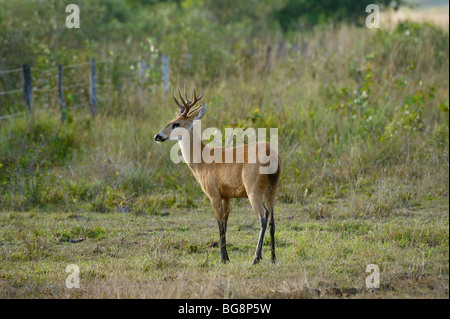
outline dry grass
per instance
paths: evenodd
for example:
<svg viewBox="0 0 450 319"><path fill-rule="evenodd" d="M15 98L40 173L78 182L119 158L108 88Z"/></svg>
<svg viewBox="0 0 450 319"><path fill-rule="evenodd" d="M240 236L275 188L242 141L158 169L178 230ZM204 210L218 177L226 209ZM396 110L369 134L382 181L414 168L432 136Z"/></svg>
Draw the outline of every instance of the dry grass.
<svg viewBox="0 0 450 319"><path fill-rule="evenodd" d="M407 24L391 31L360 29L353 27L321 27L307 35L293 35L293 42L307 43L305 49L288 55L285 59L273 57L272 72L265 72L266 43L256 43L254 57L237 52L233 59L234 74L220 76L208 82L199 75L196 79L207 91L204 99L210 104L201 127L278 127L284 170L277 199L277 229L278 263L272 266L267 258L259 265L251 266L259 225L247 201L237 201L233 207L228 234L230 265L220 265L218 249L210 244L217 241L218 231L210 206L187 167L174 165L169 159L170 143L158 145L151 139L177 111L170 99L157 84L142 92L131 81L125 83L120 94L106 84L100 91L100 115L93 120L82 110L71 110L72 121L59 130L58 113L36 114L37 124L30 128L22 121L2 122L0 133L1 164L0 215L0 297L15 298L179 298L329 298L342 297L381 298L448 298L449 268L448 83L448 34L437 28L414 24ZM376 263L381 269L381 291L365 289L365 266ZM65 267L73 262L81 268L81 289L69 291L65 286ZM40 158L33 150L46 140L46 151ZM173 84L185 82L181 74L170 74ZM75 244L66 240L82 237L88 240Z"/></svg>
<svg viewBox="0 0 450 319"><path fill-rule="evenodd" d="M194 210L170 209L157 216L125 213L23 213L5 212L1 215L0 252L0 297L6 298L339 298L448 298L448 223L447 202L440 205L430 202L423 208L397 210L389 217L365 215L348 217L349 203L327 205L328 215L313 216L300 205L279 205L276 210L277 222L277 264L270 264L268 240L263 249L263 262L256 266L251 265L258 232L258 223L246 201L236 201L229 223L228 239L231 263L222 266L219 257L219 250L213 243L217 241L216 223L208 205ZM381 291L365 288L366 268L367 264L377 264L380 268ZM80 289L66 289L65 284L67 264L77 264L81 270ZM72 243L67 240L85 237L84 242Z"/></svg>
<svg viewBox="0 0 450 319"><path fill-rule="evenodd" d="M398 11L384 12L381 15L381 23L385 22L391 27L397 26L400 22L409 21L413 21L419 23L431 23L436 25L440 27L445 30L449 30L449 6L447 6L418 9L402 8Z"/></svg>

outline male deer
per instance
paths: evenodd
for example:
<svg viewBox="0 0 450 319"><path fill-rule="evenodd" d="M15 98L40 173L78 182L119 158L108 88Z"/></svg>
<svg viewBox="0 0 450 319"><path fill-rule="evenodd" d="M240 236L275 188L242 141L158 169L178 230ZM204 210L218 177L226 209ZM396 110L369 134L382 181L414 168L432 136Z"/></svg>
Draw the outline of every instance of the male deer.
<svg viewBox="0 0 450 319"><path fill-rule="evenodd" d="M180 109L180 113L162 130L153 138L158 142L163 142L171 137L172 131L179 127L188 130L190 139L180 135L170 138L179 140L182 155L203 190L209 198L213 206L219 227L221 260L223 264L229 261L226 246L226 237L227 223L229 215L231 198L248 198L255 213L260 217L260 231L253 264L258 263L262 258L262 246L267 224L269 222L271 239L271 260L275 263L275 231L274 212L275 198L281 172L281 159L277 152L266 142L256 142L236 147L215 147L211 149L214 153L219 152L223 158L227 158L226 152L231 152L236 160L236 154L243 151L244 157L243 163L227 163L205 162L202 158L199 162L193 160L194 152L193 142L195 137L202 141L193 128L193 121L202 119L206 111L206 103L191 110L194 105L201 99L204 93L197 97L194 86L194 98L192 102L188 99L185 86L185 101L178 89L181 104L175 97L172 90L172 97ZM275 172L271 174L260 174L260 168L268 165L262 163L255 154L261 148L269 158L269 163L274 160L278 165ZM201 150L203 154L204 149L210 147L201 142ZM250 163L249 158L256 158L258 159Z"/></svg>

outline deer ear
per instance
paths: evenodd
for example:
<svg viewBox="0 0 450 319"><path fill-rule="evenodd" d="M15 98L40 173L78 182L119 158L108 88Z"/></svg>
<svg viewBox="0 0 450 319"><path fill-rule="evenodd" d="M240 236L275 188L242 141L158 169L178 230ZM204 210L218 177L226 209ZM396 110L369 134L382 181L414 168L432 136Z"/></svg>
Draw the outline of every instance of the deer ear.
<svg viewBox="0 0 450 319"><path fill-rule="evenodd" d="M197 115L195 118L196 120L200 120L204 115L206 112L207 104L203 105L205 106L202 106Z"/></svg>

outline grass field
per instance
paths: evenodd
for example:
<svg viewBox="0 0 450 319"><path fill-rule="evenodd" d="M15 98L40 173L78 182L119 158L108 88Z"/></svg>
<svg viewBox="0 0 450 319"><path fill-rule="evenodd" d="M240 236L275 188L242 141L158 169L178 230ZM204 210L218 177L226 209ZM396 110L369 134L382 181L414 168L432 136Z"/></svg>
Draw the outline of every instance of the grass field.
<svg viewBox="0 0 450 319"><path fill-rule="evenodd" d="M255 267L251 265L259 229L259 223L249 204L242 200L236 200L229 224L228 236L230 264L221 265L217 245L218 234L214 215L207 203L199 208L186 210L170 209L153 216L145 214L138 215L122 212L104 214L88 212L82 213L3 213L0 218L1 232L0 250L2 261L0 272L0 296L8 298L272 298L448 298L448 203L426 202L423 206L397 210L387 217L358 216L350 217L343 213L349 204L345 201L325 205L320 211L301 205L280 205L277 209L277 264L270 263L269 244L263 246L263 262ZM80 289L69 290L65 286L67 264L77 264L80 268ZM366 289L365 281L369 273L365 273L367 264L377 264L380 269L380 290ZM83 242L73 243L69 240L85 238Z"/></svg>
<svg viewBox="0 0 450 319"><path fill-rule="evenodd" d="M421 9L402 8L399 10L394 12L390 12L385 15L382 15L382 20L391 22L395 25L402 21L406 21L407 20L422 23L426 22L435 24L447 29L449 28L449 6L448 1L436 1L435 6L428 6L418 7Z"/></svg>
<svg viewBox="0 0 450 319"><path fill-rule="evenodd" d="M156 144L152 138L176 115L177 109L169 94L163 92L160 82L151 82L143 89L137 77L125 77L136 64L112 66L112 75L99 69L99 114L94 118L85 109L72 107L74 94L68 93L68 120L61 126L58 105L36 99L33 123L17 118L0 121L0 297L7 298L449 298L449 47L448 20L439 18L437 24L395 21L395 25L377 30L345 25L320 25L304 33L292 33L285 41L289 54L268 56L268 45L275 52L281 38L234 41L231 49L219 36L222 29L190 29L180 36L191 40L194 68L182 70L176 48L172 48L170 82L175 87L189 80L189 91L195 82L198 91L204 89L208 109L201 128L216 127L223 132L226 127L278 128L279 150L284 166L277 195L276 218L277 264L270 264L268 240L266 236L262 263L251 266L259 230L259 223L247 200L233 200L227 235L230 263L223 265L219 261L218 227L210 204L187 167L172 163L169 156L172 143ZM74 263L80 267L80 289L66 289L66 266ZM380 270L380 290L366 289L366 266L376 264ZM60 56L72 63L84 61L93 52L60 49ZM98 60L110 57L107 52L121 45L131 52L139 47L117 42L109 47L99 42ZM60 59L50 54L37 58L43 69ZM164 4L159 7L162 15L178 10L174 5ZM18 106L4 103L1 110L5 112ZM197 31L212 42L198 40ZM192 10L193 18L203 12ZM71 61L73 53L81 61ZM175 37L166 43L178 43Z"/></svg>

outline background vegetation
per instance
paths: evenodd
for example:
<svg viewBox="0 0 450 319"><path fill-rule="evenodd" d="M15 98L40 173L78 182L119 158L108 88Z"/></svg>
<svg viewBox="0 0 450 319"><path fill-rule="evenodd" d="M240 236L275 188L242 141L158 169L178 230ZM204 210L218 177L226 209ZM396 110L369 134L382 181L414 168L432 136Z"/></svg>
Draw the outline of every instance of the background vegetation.
<svg viewBox="0 0 450 319"><path fill-rule="evenodd" d="M88 289L73 296L220 297L318 297L317 289L337 297L349 287L363 296L374 296L364 290L365 266L373 262L382 266L386 287L378 295L448 297L449 87L449 27L406 21L395 25L383 21L381 30L363 28L365 1L340 1L336 11L337 1L218 1L212 0L152 1L78 0L81 11L81 29L65 29L65 6L71 1L0 1L0 70L18 68L24 63L31 63L35 86L45 90L55 88L56 76L56 64L72 65L86 62L92 57L109 63L99 63L99 115L90 117L86 87L67 88L68 119L62 126L55 93L35 93L34 122L28 125L24 117L0 120L0 296L66 296L64 267L76 258ZM241 267L250 262L257 234L257 223L246 200L234 200L229 233L232 265L227 268L217 263L218 250L208 246L218 237L211 207L187 167L170 162L170 143L156 144L152 138L178 111L161 84L161 54L170 56L170 82L173 87L187 82L207 91L204 98L210 105L202 127L279 127L279 150L285 164L278 197L280 262L275 266L264 264L261 268ZM23 110L23 96L0 96L0 116ZM88 82L87 66L65 70L65 85ZM21 88L21 73L0 77L0 92ZM120 265L120 271L107 271L106 261ZM141 61L149 64L144 76L138 73ZM265 271L274 273L268 284L261 276ZM383 1L382 7L397 6L397 2ZM88 238L80 244L69 242L78 237ZM103 296L98 286L110 287ZM126 294L115 294L125 284ZM189 276L201 269L201 276ZM144 287L160 285L152 291Z"/></svg>

